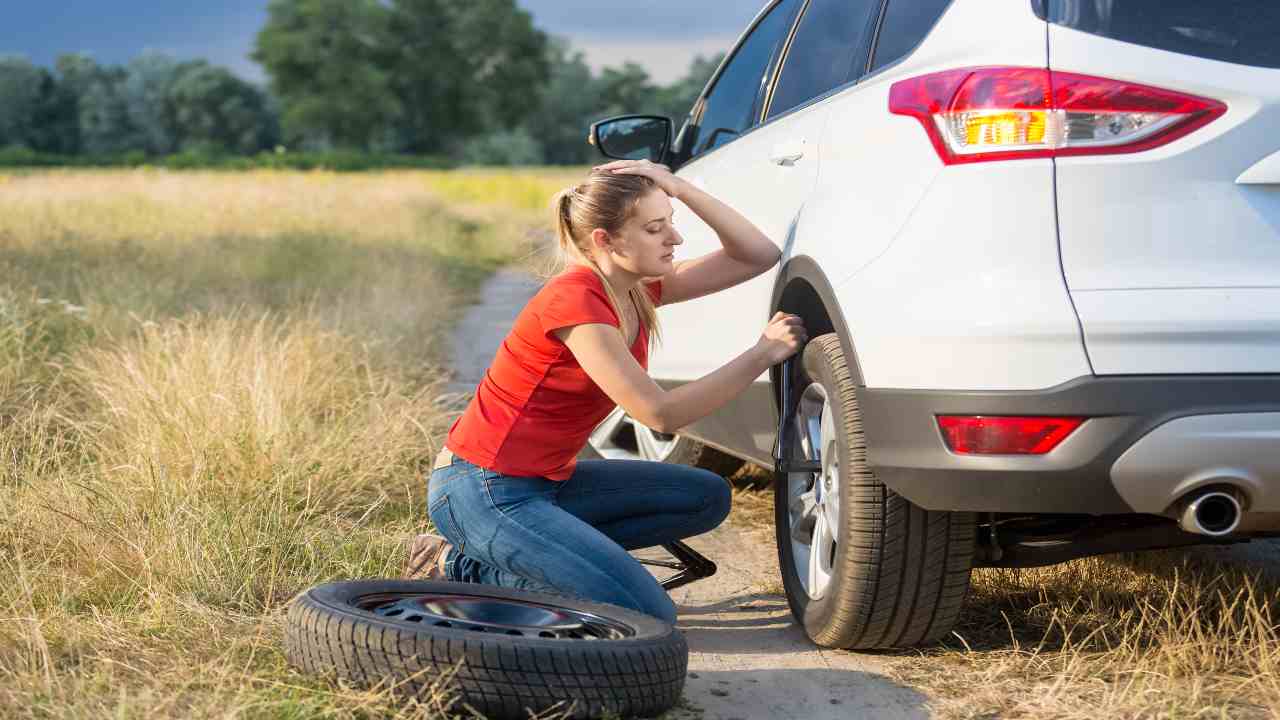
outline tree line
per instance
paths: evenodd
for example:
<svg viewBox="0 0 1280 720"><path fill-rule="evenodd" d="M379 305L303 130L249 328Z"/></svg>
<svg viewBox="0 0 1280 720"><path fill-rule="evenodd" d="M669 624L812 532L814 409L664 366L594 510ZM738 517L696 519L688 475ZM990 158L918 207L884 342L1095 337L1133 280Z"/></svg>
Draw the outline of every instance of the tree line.
<svg viewBox="0 0 1280 720"><path fill-rule="evenodd" d="M264 69L268 83L262 88L204 60L179 60L160 53L145 52L123 65L103 65L82 54L64 54L48 69L18 57L0 57L0 149L87 159L127 156L153 158L180 153L212 157L291 151L341 151L393 156L430 156L481 164L571 164L591 161L595 152L585 144L585 130L591 121L613 114L640 112L683 118L722 56L695 59L684 77L666 86L653 82L641 66L631 61L595 73L564 39L546 35L513 0L271 0L266 25L257 33L252 56Z"/></svg>

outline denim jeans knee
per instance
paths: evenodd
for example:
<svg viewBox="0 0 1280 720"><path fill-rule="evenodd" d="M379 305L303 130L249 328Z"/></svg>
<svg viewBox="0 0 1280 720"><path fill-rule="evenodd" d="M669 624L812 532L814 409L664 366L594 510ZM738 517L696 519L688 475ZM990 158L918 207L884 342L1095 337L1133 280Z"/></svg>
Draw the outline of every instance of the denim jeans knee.
<svg viewBox="0 0 1280 720"><path fill-rule="evenodd" d="M669 596L648 571L620 545L589 522L561 506L559 496L564 483L537 477L508 476L458 459L453 465L434 471L427 496L431 517L440 533L456 546L448 563L450 579L562 594L624 606L674 623L677 611ZM605 500L616 503L625 496L596 497L596 504Z"/></svg>

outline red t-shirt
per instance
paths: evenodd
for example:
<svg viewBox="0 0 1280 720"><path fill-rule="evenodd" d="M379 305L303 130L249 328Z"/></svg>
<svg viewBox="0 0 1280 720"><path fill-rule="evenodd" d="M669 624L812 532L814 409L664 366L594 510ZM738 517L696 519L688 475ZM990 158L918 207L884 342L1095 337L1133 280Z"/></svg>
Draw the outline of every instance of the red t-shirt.
<svg viewBox="0 0 1280 720"><path fill-rule="evenodd" d="M622 323L610 305L600 278L588 266L575 264L547 282L522 309L492 361L467 408L450 429L445 446L455 454L479 466L511 476L538 476L560 481L569 479L576 466L576 456L586 444L590 432L617 406L582 369L567 346L552 332L556 329L583 323L604 323L619 327ZM647 371L649 331L641 326L630 352ZM644 283L656 305L661 302L661 280Z"/></svg>

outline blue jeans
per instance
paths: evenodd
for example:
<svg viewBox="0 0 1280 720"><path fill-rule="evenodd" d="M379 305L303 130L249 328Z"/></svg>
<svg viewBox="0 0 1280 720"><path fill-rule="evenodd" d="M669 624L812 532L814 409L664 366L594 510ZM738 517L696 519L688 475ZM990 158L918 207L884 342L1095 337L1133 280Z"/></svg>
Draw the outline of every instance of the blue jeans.
<svg viewBox="0 0 1280 720"><path fill-rule="evenodd" d="M675 623L675 605L656 579L626 551L659 545L710 531L727 517L732 499L727 482L713 472L682 465L630 460L581 460L569 480L561 482L538 477L509 476L479 467L455 455L452 465L435 469L430 476L428 502L430 518L438 531L453 545L446 558L446 576L452 580L571 595L637 610Z"/></svg>

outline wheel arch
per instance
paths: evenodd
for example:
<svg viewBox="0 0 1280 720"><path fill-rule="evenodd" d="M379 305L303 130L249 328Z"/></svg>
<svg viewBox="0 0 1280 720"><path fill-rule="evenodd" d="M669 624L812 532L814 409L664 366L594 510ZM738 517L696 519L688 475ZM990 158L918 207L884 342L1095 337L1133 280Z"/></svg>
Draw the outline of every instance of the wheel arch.
<svg viewBox="0 0 1280 720"><path fill-rule="evenodd" d="M855 386L864 387L865 383L852 337L832 286L815 259L807 255L799 255L787 259L775 282L770 305L770 315L778 311L796 314L802 318L810 337L832 332L837 334ZM769 370L775 409L780 409L779 385L781 369L776 365Z"/></svg>

